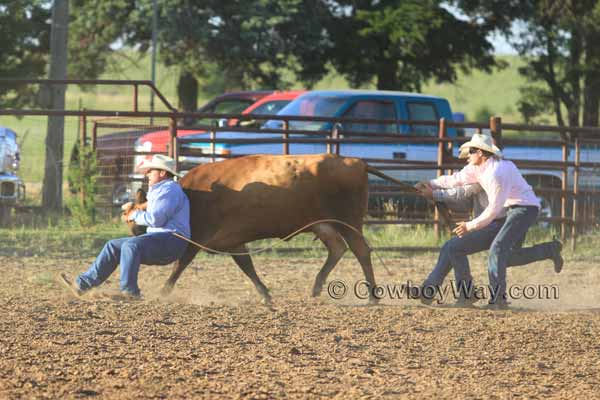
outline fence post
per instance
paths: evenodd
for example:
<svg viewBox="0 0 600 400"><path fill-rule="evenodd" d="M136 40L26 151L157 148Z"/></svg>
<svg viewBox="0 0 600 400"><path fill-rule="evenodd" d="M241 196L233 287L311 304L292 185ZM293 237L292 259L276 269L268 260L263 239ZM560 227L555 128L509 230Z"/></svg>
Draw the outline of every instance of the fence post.
<svg viewBox="0 0 600 400"><path fill-rule="evenodd" d="M332 128L331 135L332 139L338 140L340 137L340 131L342 127L340 123L335 123ZM341 143L338 142L334 143L334 153L337 155L341 154L340 153L340 144Z"/></svg>
<svg viewBox="0 0 600 400"><path fill-rule="evenodd" d="M87 116L83 114L80 118L80 146L82 147L87 145L87 128L86 130L87 124Z"/></svg>
<svg viewBox="0 0 600 400"><path fill-rule="evenodd" d="M137 112L138 110L138 85L136 84L134 84L134 102L133 100L134 111ZM151 120L151 124L153 123ZM152 111L154 111L153 109Z"/></svg>
<svg viewBox="0 0 600 400"><path fill-rule="evenodd" d="M171 147L173 156L171 157L174 159L175 163L175 171L179 173L179 159L178 161L179 155L179 145L180 145L177 134L177 126L176 121L173 117L172 121L174 125L174 135L171 136L172 143Z"/></svg>
<svg viewBox="0 0 600 400"><path fill-rule="evenodd" d="M580 153L580 143L578 137L575 140L575 155L574 178L573 195L572 218L572 227L571 231L572 237L572 251L574 252L576 248L577 228L577 216L578 212L579 192L579 175Z"/></svg>
<svg viewBox="0 0 600 400"><path fill-rule="evenodd" d="M210 144L211 162L215 162L215 154L216 146L215 142L216 138L216 126L217 122L213 121L211 125L210 136L211 142Z"/></svg>
<svg viewBox="0 0 600 400"><path fill-rule="evenodd" d="M437 167L437 171L436 176L438 177L443 176L444 172L441 168L444 162L444 142L440 139L438 142ZM440 216L437 207L434 207L434 230L436 239L440 240ZM446 130L447 130L445 118L441 118L439 121L438 139L446 138Z"/></svg>
<svg viewBox="0 0 600 400"><path fill-rule="evenodd" d="M93 124L91 142L91 147L92 151L96 152L97 132L97 122L95 121L94 120Z"/></svg>
<svg viewBox="0 0 600 400"><path fill-rule="evenodd" d="M490 117L490 129L492 137L495 141L496 146L500 148L501 149L504 147L502 143L502 122L500 117Z"/></svg>
<svg viewBox="0 0 600 400"><path fill-rule="evenodd" d="M494 140L495 145L502 151L504 147L502 141L502 122L500 117L492 116L489 121L490 127L491 135Z"/></svg>
<svg viewBox="0 0 600 400"><path fill-rule="evenodd" d="M568 153L567 142L563 140L562 149L562 156L563 168L562 172L561 199L561 241L565 242L566 236L566 226L565 222L566 214L566 193L567 189L568 169L567 163L568 161Z"/></svg>
<svg viewBox="0 0 600 400"><path fill-rule="evenodd" d="M169 120L170 144L168 151L168 156L172 158L175 158L175 150L177 134L177 126L176 119L172 117Z"/></svg>
<svg viewBox="0 0 600 400"><path fill-rule="evenodd" d="M85 157L84 152L87 145L87 119L86 115L81 115L79 123L80 121L79 156L79 162L80 174L84 173L84 159ZM81 206L83 208L86 194L85 191L85 186L83 183L83 177L84 176L80 175L80 198Z"/></svg>
<svg viewBox="0 0 600 400"><path fill-rule="evenodd" d="M333 138L333 127L332 129L328 135L326 147L326 152L327 154L331 154L332 152L331 141L329 140ZM335 127L335 122L334 125Z"/></svg>
<svg viewBox="0 0 600 400"><path fill-rule="evenodd" d="M283 145L283 154L285 155L289 155L289 141L288 143L289 137L289 131L288 133L289 127L289 122L288 120L284 120L284 128L285 132L282 135L284 140Z"/></svg>

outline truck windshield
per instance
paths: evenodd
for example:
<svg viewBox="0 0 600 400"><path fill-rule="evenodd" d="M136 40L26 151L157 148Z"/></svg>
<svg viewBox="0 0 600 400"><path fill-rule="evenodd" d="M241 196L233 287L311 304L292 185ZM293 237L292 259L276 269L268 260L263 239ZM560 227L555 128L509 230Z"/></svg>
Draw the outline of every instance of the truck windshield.
<svg viewBox="0 0 600 400"><path fill-rule="evenodd" d="M296 116L332 117L338 114L338 110L348 101L344 98L336 97L310 96L304 96L293 101L285 107L278 113L279 115ZM310 130L315 131L320 130L325 123L321 121L290 121L289 128L295 130ZM269 120L262 127L266 129L282 129L282 120Z"/></svg>

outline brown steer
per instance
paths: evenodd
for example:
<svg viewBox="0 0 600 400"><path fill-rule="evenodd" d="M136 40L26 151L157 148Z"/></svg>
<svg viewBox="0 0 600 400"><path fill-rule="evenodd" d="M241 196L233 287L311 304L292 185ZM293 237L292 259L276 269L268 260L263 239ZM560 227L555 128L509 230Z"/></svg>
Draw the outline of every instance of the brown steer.
<svg viewBox="0 0 600 400"><path fill-rule="evenodd" d="M239 253L247 252L246 243L267 238L282 238L315 221L326 219L338 219L362 232L363 219L367 208L368 186L368 171L372 172L370 166L358 159L327 155L281 156L257 155L201 165L193 169L179 181L190 200L191 226L192 240L214 250ZM366 280L374 287L375 281L370 254L370 249L362 235L344 225L328 222L322 222L307 228L302 232L313 232L324 244L329 252L327 258L316 278L312 291L312 296L319 296L328 275L349 247L360 263ZM234 261L251 280L267 304L271 299L269 291L259 278L249 255L233 255ZM163 288L163 294L169 293L183 271L193 259L200 249L191 243L182 257L175 263L174 268Z"/></svg>

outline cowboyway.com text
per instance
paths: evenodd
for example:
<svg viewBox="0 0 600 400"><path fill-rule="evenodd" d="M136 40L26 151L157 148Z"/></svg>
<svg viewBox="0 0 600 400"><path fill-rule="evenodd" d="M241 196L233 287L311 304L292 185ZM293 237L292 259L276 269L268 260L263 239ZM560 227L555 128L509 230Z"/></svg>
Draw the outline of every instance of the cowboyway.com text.
<svg viewBox="0 0 600 400"><path fill-rule="evenodd" d="M493 302L498 301L499 291L490 285L484 285L472 284L470 290L465 282L457 283L451 280L448 284L423 287L415 284L409 280L405 283L399 284L379 284L374 286L364 280L360 280L350 285L340 280L334 280L329 282L327 287L329 296L334 299L341 299L352 294L359 299L367 299L372 296L378 299L389 299L394 300L426 298L435 301L440 304L445 303L448 298L457 299L461 297L471 297L478 300L487 300ZM506 299L534 299L559 300L559 285L536 284L538 285L529 284L527 285L512 285L507 287L506 294Z"/></svg>

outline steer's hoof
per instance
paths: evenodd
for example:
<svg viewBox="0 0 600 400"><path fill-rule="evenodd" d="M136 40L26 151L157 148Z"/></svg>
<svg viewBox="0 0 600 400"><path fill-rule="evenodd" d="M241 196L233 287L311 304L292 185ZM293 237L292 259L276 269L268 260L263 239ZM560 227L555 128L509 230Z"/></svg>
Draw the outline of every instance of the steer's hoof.
<svg viewBox="0 0 600 400"><path fill-rule="evenodd" d="M274 311L274 309L271 297L269 296L267 297L263 297L261 301L262 304L267 308L272 311Z"/></svg>
<svg viewBox="0 0 600 400"><path fill-rule="evenodd" d="M370 297L369 301L369 305L371 306L375 306L379 304L380 303L380 299L375 297Z"/></svg>
<svg viewBox="0 0 600 400"><path fill-rule="evenodd" d="M170 295L172 293L173 287L168 285L166 285L161 288L160 293L161 297L166 297Z"/></svg>

